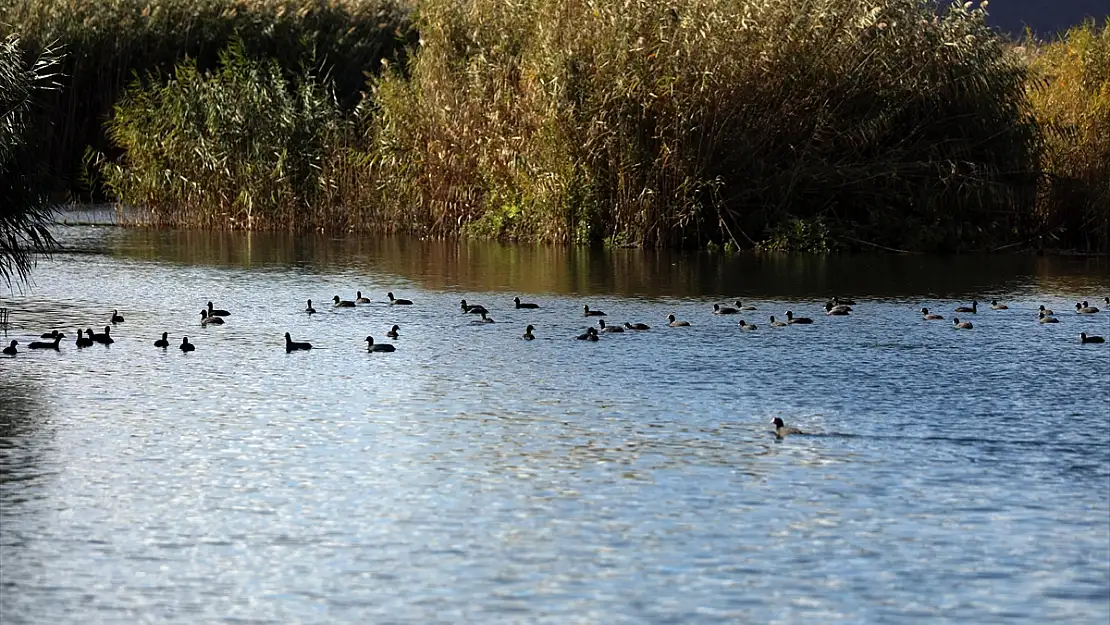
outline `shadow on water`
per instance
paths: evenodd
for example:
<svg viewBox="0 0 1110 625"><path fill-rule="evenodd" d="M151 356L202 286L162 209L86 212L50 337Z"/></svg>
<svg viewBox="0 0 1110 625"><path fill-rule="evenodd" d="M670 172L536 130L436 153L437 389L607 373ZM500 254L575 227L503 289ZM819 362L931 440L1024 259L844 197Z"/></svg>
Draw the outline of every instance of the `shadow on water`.
<svg viewBox="0 0 1110 625"><path fill-rule="evenodd" d="M1084 292L1101 286L1110 276L1110 259L1013 255L936 256L914 255L859 255L825 256L733 254L663 250L640 250L547 246L474 241L423 240L411 237L298 235L269 232L220 232L132 229L118 229L105 238L102 229L70 228L67 252L106 252L121 258L248 269L297 266L322 273L338 271L388 273L430 290L480 291L649 297L798 298L841 296L877 298L917 297L927 293L940 298L988 298L991 292L1023 290Z"/></svg>

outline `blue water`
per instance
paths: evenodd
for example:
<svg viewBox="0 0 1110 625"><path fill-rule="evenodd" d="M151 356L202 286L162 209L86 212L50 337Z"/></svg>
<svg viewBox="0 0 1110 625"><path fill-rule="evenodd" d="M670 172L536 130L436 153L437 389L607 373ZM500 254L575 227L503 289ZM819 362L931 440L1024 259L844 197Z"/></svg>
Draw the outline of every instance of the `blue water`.
<svg viewBox="0 0 1110 625"><path fill-rule="evenodd" d="M867 257L777 260L637 252L581 252L349 240L275 241L256 235L169 234L67 226L58 232L68 250L38 264L32 285L0 301L12 313L5 339L26 343L54 327L67 333L61 349L0 358L0 620L4 623L457 623L461 622L764 623L1105 623L1110 617L1110 344L1080 345L1079 331L1110 337L1110 310L1083 317L1071 312L1077 299L1099 305L1110 290L1110 267L1103 261L1014 258ZM653 329L581 342L583 302L608 313L607 322L647 322ZM76 327L102 327L114 307L127 318L112 329L116 344L76 350ZM1001 298L1010 310L979 309L971 332L952 329L953 307ZM737 316L713 316L712 305L738 299L759 309L742 315L760 329L741 333ZM819 307L834 292L859 301L850 317L824 318ZM233 313L224 327L199 327L199 311L209 299ZM789 310L817 318L811 327L770 328L766 318ZM496 323L477 327L458 309L460 298L489 307ZM331 295L352 299L357 289L376 301L354 309L332 309ZM776 440L769 421L777 415L808 434ZM398 347L393 354L365 354L367 334ZM1061 324L1039 325L1035 311L1041 303L1057 311ZM317 348L286 355L285 331ZM385 305L387 290L417 302L407 309ZM535 311L513 310L513 295L542 305ZM922 305L946 316L946 321L921 321ZM189 355L175 348L184 333L198 348ZM151 346L163 331L170 332L170 350ZM529 322L536 326L536 341L518 339ZM693 326L665 328L670 313ZM320 313L301 313L310 297ZM395 322L401 338L384 337Z"/></svg>

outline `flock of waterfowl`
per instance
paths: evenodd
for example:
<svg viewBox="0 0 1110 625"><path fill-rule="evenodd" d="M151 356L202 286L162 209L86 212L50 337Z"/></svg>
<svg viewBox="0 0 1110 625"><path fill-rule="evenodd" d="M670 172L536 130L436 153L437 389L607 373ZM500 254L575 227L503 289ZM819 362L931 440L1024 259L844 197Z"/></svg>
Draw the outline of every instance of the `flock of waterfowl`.
<svg viewBox="0 0 1110 625"><path fill-rule="evenodd" d="M598 318L596 327L591 326L574 338L585 341L599 341L602 333L609 334L646 331L652 328L643 322L625 322L621 325L609 325L603 318L608 315L585 304L581 307L583 318ZM111 345L114 341L111 334L112 325L123 323L125 319L116 309L109 316L110 325L106 325L102 332L94 332L92 328L78 329L75 346L80 349L96 344ZM32 350L58 350L66 334L53 330L28 343L25 347ZM213 302L209 301L206 308L200 310L202 327L224 324L231 311L214 308ZM479 304L470 304L465 299L460 302L461 313L477 316L471 324L488 324L495 323L486 307ZM824 305L825 316L846 316L853 312L856 301L833 298ZM769 316L770 327L814 324L813 318L797 316L790 310L786 310L784 320ZM712 315L737 315L757 309L736 300L735 307L713 303ZM373 302L357 290L355 300L343 300L337 295L332 298L333 308L353 308ZM375 343L373 336L367 336L364 340L367 344L367 351L373 353L394 352L396 347L392 344ZM313 347L311 343L294 341L287 331L284 336L286 352L309 350ZM1059 323L1059 319L1053 311L1041 305L1037 311L1039 324ZM1075 303L1075 315L1090 315L1099 313L1100 309L1084 301ZM802 433L795 428L786 427L780 418L774 420L777 436ZM979 310L978 301L973 301L971 306L958 306L953 311L962 314L978 315ZM677 319L673 313L666 318L666 326L674 328L691 326L689 321ZM521 301L519 297L515 297L513 303L516 310L532 310L540 308L538 304ZM920 309L924 321L942 321L945 317L924 307ZM412 300L397 298L389 291L388 304L392 306L412 306ZM962 330L973 330L972 322L952 317L952 327ZM163 332L160 339L153 341L155 348L166 349L170 348L169 333ZM1084 344L1106 342L1102 336L1090 336L1081 331L1080 342ZM178 348L184 353L195 351L196 346L184 335ZM13 340L2 351L4 355L15 356L18 352L18 340ZM528 323L521 338L525 340L535 340L535 326ZM759 327L741 318L737 326L744 331L755 331ZM989 309L999 311L1010 309L1006 304L992 300ZM385 334L392 339L399 338L400 326L395 325ZM310 299L304 312L310 315L317 313ZM1110 296L1103 299L1110 310Z"/></svg>

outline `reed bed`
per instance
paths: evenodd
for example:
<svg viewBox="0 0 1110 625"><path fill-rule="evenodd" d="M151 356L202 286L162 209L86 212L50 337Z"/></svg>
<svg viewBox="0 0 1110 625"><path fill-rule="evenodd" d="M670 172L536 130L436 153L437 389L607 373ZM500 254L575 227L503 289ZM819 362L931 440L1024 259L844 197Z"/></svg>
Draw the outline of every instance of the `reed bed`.
<svg viewBox="0 0 1110 625"><path fill-rule="evenodd" d="M1038 246L1093 251L1110 251L1110 23L1088 23L1068 31L1060 40L1044 43L1029 41L1026 46L1032 78L1029 84L1029 97L1034 113L1045 135L1044 178L1039 198L1038 213L1043 220L1043 234L1039 235Z"/></svg>
<svg viewBox="0 0 1110 625"><path fill-rule="evenodd" d="M359 103L368 73L376 72L384 59L402 62L406 47L414 41L409 4L403 0L0 0L0 35L18 32L25 50L33 55L53 45L65 52L62 68L66 80L43 102L45 114L34 122L49 152L48 167L57 189L85 193L80 178L82 157L88 145L101 152L119 154L107 140L103 127L121 96L135 78L155 75L170 78L177 63L187 60L203 72L218 68L221 51L235 40L251 58L275 60L289 79L309 70L328 77L341 105L351 108Z"/></svg>
<svg viewBox="0 0 1110 625"><path fill-rule="evenodd" d="M172 73L131 74L125 97L116 94L105 141L88 162L115 199L144 209L148 223L215 228L365 230L550 242L825 251L840 249L979 250L1038 245L1106 250L1108 233L1107 30L1091 24L1054 43L1014 46L989 30L983 7L957 3L941 11L929 0L622 0L420 0L412 6L375 1L201 0L196 23L219 32L192 39L175 32L177 49L205 43ZM113 0L105 6L185 11L184 0ZM273 20L310 21L315 10L333 21L288 26L281 37L271 35ZM323 61L357 42L369 46L340 65ZM265 46L297 39L293 33L316 33L317 45ZM136 18L145 28L176 23L159 15ZM389 31L393 48L364 43ZM398 46L416 31L420 38L407 53ZM41 22L80 25L58 16Z"/></svg>

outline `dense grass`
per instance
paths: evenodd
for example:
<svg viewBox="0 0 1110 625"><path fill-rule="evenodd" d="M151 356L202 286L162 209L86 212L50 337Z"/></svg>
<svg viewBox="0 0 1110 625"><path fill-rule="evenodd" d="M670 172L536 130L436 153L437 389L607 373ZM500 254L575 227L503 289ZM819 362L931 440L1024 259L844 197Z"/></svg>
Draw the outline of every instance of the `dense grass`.
<svg viewBox="0 0 1110 625"><path fill-rule="evenodd" d="M1042 245L1083 250L1110 250L1110 23L1099 27L1092 22L1069 31L1063 39L1045 44L1029 42L1028 50L1033 78L1029 95L1039 124L1045 131L1045 179L1039 201L1039 214L1044 220L1044 239Z"/></svg>
<svg viewBox="0 0 1110 625"><path fill-rule="evenodd" d="M34 140L31 119L39 100L57 86L59 58L54 51L48 49L33 57L25 56L17 37L10 36L0 41L0 199L0 278L9 289L15 281L25 280L37 254L49 252L55 244L48 229L51 215L43 189L43 173L39 165L42 156L41 145Z"/></svg>
<svg viewBox="0 0 1110 625"><path fill-rule="evenodd" d="M149 222L219 228L358 229L560 242L703 246L820 251L863 247L939 251L1031 246L1107 249L1107 213L1107 30L1089 26L1056 43L1014 47L987 29L982 9L958 4L940 13L926 0L680 0L665 5L652 1L419 0L414 16L421 40L407 57L398 53L380 77L382 54L367 54L341 71L312 59L303 45L282 56L246 36L221 58L181 63L172 78L142 75L115 108L109 128L115 151L101 150L94 168L117 199L143 209ZM379 1L301 2L301 19L324 6L356 16ZM235 2L259 14L291 1ZM369 76L369 97L359 100L356 86ZM230 6L233 0L206 0L203 6Z"/></svg>
<svg viewBox="0 0 1110 625"><path fill-rule="evenodd" d="M0 0L0 36L10 31L19 34L24 48L32 56L53 45L65 52L62 71L66 79L43 103L46 115L33 122L49 153L48 167L56 190L83 191L80 184L81 158L87 146L115 155L102 130L120 96L135 77L153 72L171 76L175 65L187 59L203 72L218 67L220 52L236 40L247 56L274 60L289 79L302 74L305 69L327 76L342 106L357 106L368 75L378 70L383 59L399 60L414 39L406 0Z"/></svg>
<svg viewBox="0 0 1110 625"><path fill-rule="evenodd" d="M1024 103L1025 68L985 26L983 12L958 5L937 18L932 5L914 0L689 0L668 6L646 1L502 2L475 0L463 4L430 0L421 4L421 47L406 74L388 73L376 86L378 113L371 124L376 178L384 192L376 201L388 226L441 233L463 228L482 233L560 241L611 240L646 245L726 242L741 246L829 248L857 241L917 249L981 248L1025 226L1032 216L1039 135Z"/></svg>

